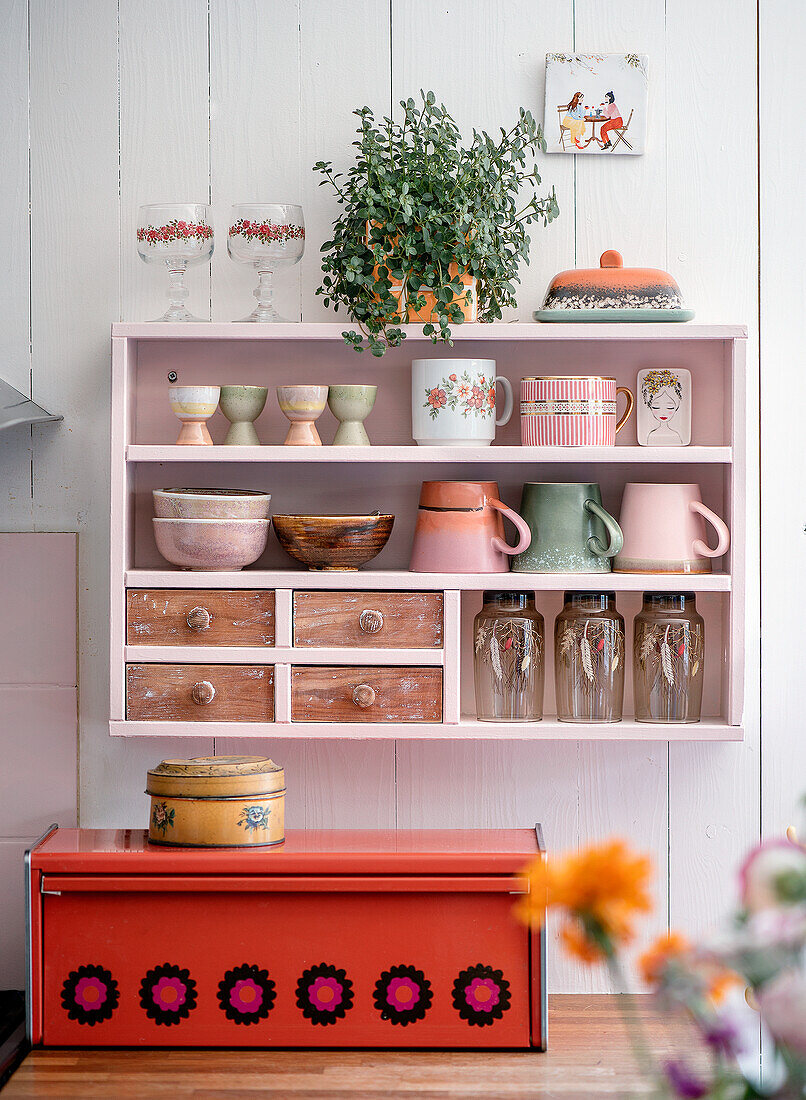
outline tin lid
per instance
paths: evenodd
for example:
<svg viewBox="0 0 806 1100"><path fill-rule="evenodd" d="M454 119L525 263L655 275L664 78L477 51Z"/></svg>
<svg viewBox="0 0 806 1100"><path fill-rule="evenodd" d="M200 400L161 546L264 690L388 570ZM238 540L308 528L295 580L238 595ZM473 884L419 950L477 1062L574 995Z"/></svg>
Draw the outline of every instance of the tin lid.
<svg viewBox="0 0 806 1100"><path fill-rule="evenodd" d="M671 275L661 269L623 267L622 255L614 250L607 250L601 255L599 268L566 270L556 275L550 284L546 293L543 309L593 309L684 309L684 304L679 287Z"/></svg>
<svg viewBox="0 0 806 1100"><path fill-rule="evenodd" d="M218 756L183 759L167 759L148 772L147 793L152 794L192 797L237 796L250 796L283 791L285 784L284 769L273 762L270 758L261 756Z"/></svg>

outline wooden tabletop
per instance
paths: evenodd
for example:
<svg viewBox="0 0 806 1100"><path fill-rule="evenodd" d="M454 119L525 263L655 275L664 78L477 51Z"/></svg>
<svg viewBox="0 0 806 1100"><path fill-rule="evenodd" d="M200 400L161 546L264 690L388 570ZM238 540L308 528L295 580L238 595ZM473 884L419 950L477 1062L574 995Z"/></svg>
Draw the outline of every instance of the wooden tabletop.
<svg viewBox="0 0 806 1100"><path fill-rule="evenodd" d="M635 1069L615 997L558 995L550 998L550 1045L547 1053L332 1051L114 1050L37 1050L28 1055L3 1092L3 1100L27 1100L56 1097L60 1100L150 1100L191 1098L279 1097L303 1100L433 1100L483 1098L522 1100L561 1097L571 1100L589 1100L594 1095L641 1096L649 1092ZM691 1056L692 1038L680 1023L668 1026L660 1021L647 998L638 998L652 1048L663 1057Z"/></svg>

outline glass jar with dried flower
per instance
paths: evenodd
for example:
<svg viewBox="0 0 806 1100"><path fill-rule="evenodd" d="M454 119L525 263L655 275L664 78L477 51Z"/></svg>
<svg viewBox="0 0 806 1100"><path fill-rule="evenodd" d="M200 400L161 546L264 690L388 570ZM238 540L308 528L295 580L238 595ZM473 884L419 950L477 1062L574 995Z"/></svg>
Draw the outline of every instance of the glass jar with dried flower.
<svg viewBox="0 0 806 1100"><path fill-rule="evenodd" d="M642 611L635 617L633 666L634 677L635 716L637 721L649 723L692 723L700 720L702 701L705 634L704 621L697 611L694 593L646 592L644 596Z"/></svg>
<svg viewBox="0 0 806 1100"><path fill-rule="evenodd" d="M614 592L565 592L564 606L555 623L555 683L557 714L559 721L578 723L598 723L619 722L622 717L625 658L625 640L624 619L616 609Z"/></svg>
<svg viewBox="0 0 806 1100"><path fill-rule="evenodd" d="M535 607L534 593L529 592L484 591L483 607L474 620L475 686L477 718L481 721L522 722L539 721L542 717L544 681L544 619Z"/></svg>

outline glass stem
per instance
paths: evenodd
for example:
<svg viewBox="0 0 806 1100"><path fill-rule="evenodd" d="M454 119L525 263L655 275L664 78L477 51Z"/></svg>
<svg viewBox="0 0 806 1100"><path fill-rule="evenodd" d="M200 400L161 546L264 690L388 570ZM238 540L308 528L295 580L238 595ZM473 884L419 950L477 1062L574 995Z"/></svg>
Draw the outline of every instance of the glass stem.
<svg viewBox="0 0 806 1100"><path fill-rule="evenodd" d="M253 293L258 302L257 311L258 316L269 318L274 315L273 294L273 271L269 269L258 269L258 275L259 281L258 286Z"/></svg>
<svg viewBox="0 0 806 1100"><path fill-rule="evenodd" d="M184 302L190 292L185 284L185 277L187 264L181 261L171 261L168 268L169 278L169 287L167 293L169 300L168 316L183 317L186 311Z"/></svg>

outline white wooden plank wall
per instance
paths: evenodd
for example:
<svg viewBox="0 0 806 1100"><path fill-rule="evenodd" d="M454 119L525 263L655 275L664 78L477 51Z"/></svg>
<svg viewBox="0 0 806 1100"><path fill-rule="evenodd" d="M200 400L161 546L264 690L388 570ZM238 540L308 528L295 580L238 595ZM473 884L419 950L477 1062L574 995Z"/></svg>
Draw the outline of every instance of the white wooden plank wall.
<svg viewBox="0 0 806 1100"><path fill-rule="evenodd" d="M164 308L164 281L137 258L133 231L138 204L172 199L214 202L218 249L211 266L190 273L191 308L217 320L237 318L252 308L253 273L227 259L225 229L232 202L302 201L307 224L307 254L300 267L278 279L278 307L290 317L324 321L317 254L337 207L310 168L320 158L348 164L357 106L368 104L385 114L398 99L432 87L465 128L504 125L523 104L541 119L546 50L632 50L649 54L650 107L647 152L643 158L543 157L544 184L556 186L563 215L548 231L537 229L516 315L528 319L553 272L570 266L594 264L606 246L622 250L627 264L668 267L703 320L747 321L751 328L749 408L757 409L758 235L756 111L756 3L750 0L467 0L118 0L0 0L0 102L4 119L4 162L0 180L0 374L67 417L62 427L18 431L0 440L0 528L77 529L80 533L81 823L88 826L142 823L144 769L168 752L211 752L211 738L177 744L111 740L106 731L109 322L156 317ZM714 919L734 861L759 831L762 775L758 715L757 523L750 515L747 742L743 745L674 746L567 743L528 745L270 743L269 750L288 770L291 826L507 826L544 821L550 846L560 849L617 832L652 852L657 866L657 928L668 920L694 928ZM798 0L766 0L762 8L762 193L766 192L762 291L765 314L764 468L769 536L764 544L767 714L764 747L764 822L772 829L789 820L806 759L797 715L803 712L802 641L791 616L793 561L804 555L803 511L782 473L802 466L800 436L779 429L803 385L802 354L803 242L797 211L800 159L779 106L796 95L805 16ZM603 990L604 977L578 968L556 950L551 953L552 989ZM755 498L757 425L750 415L750 500Z"/></svg>

